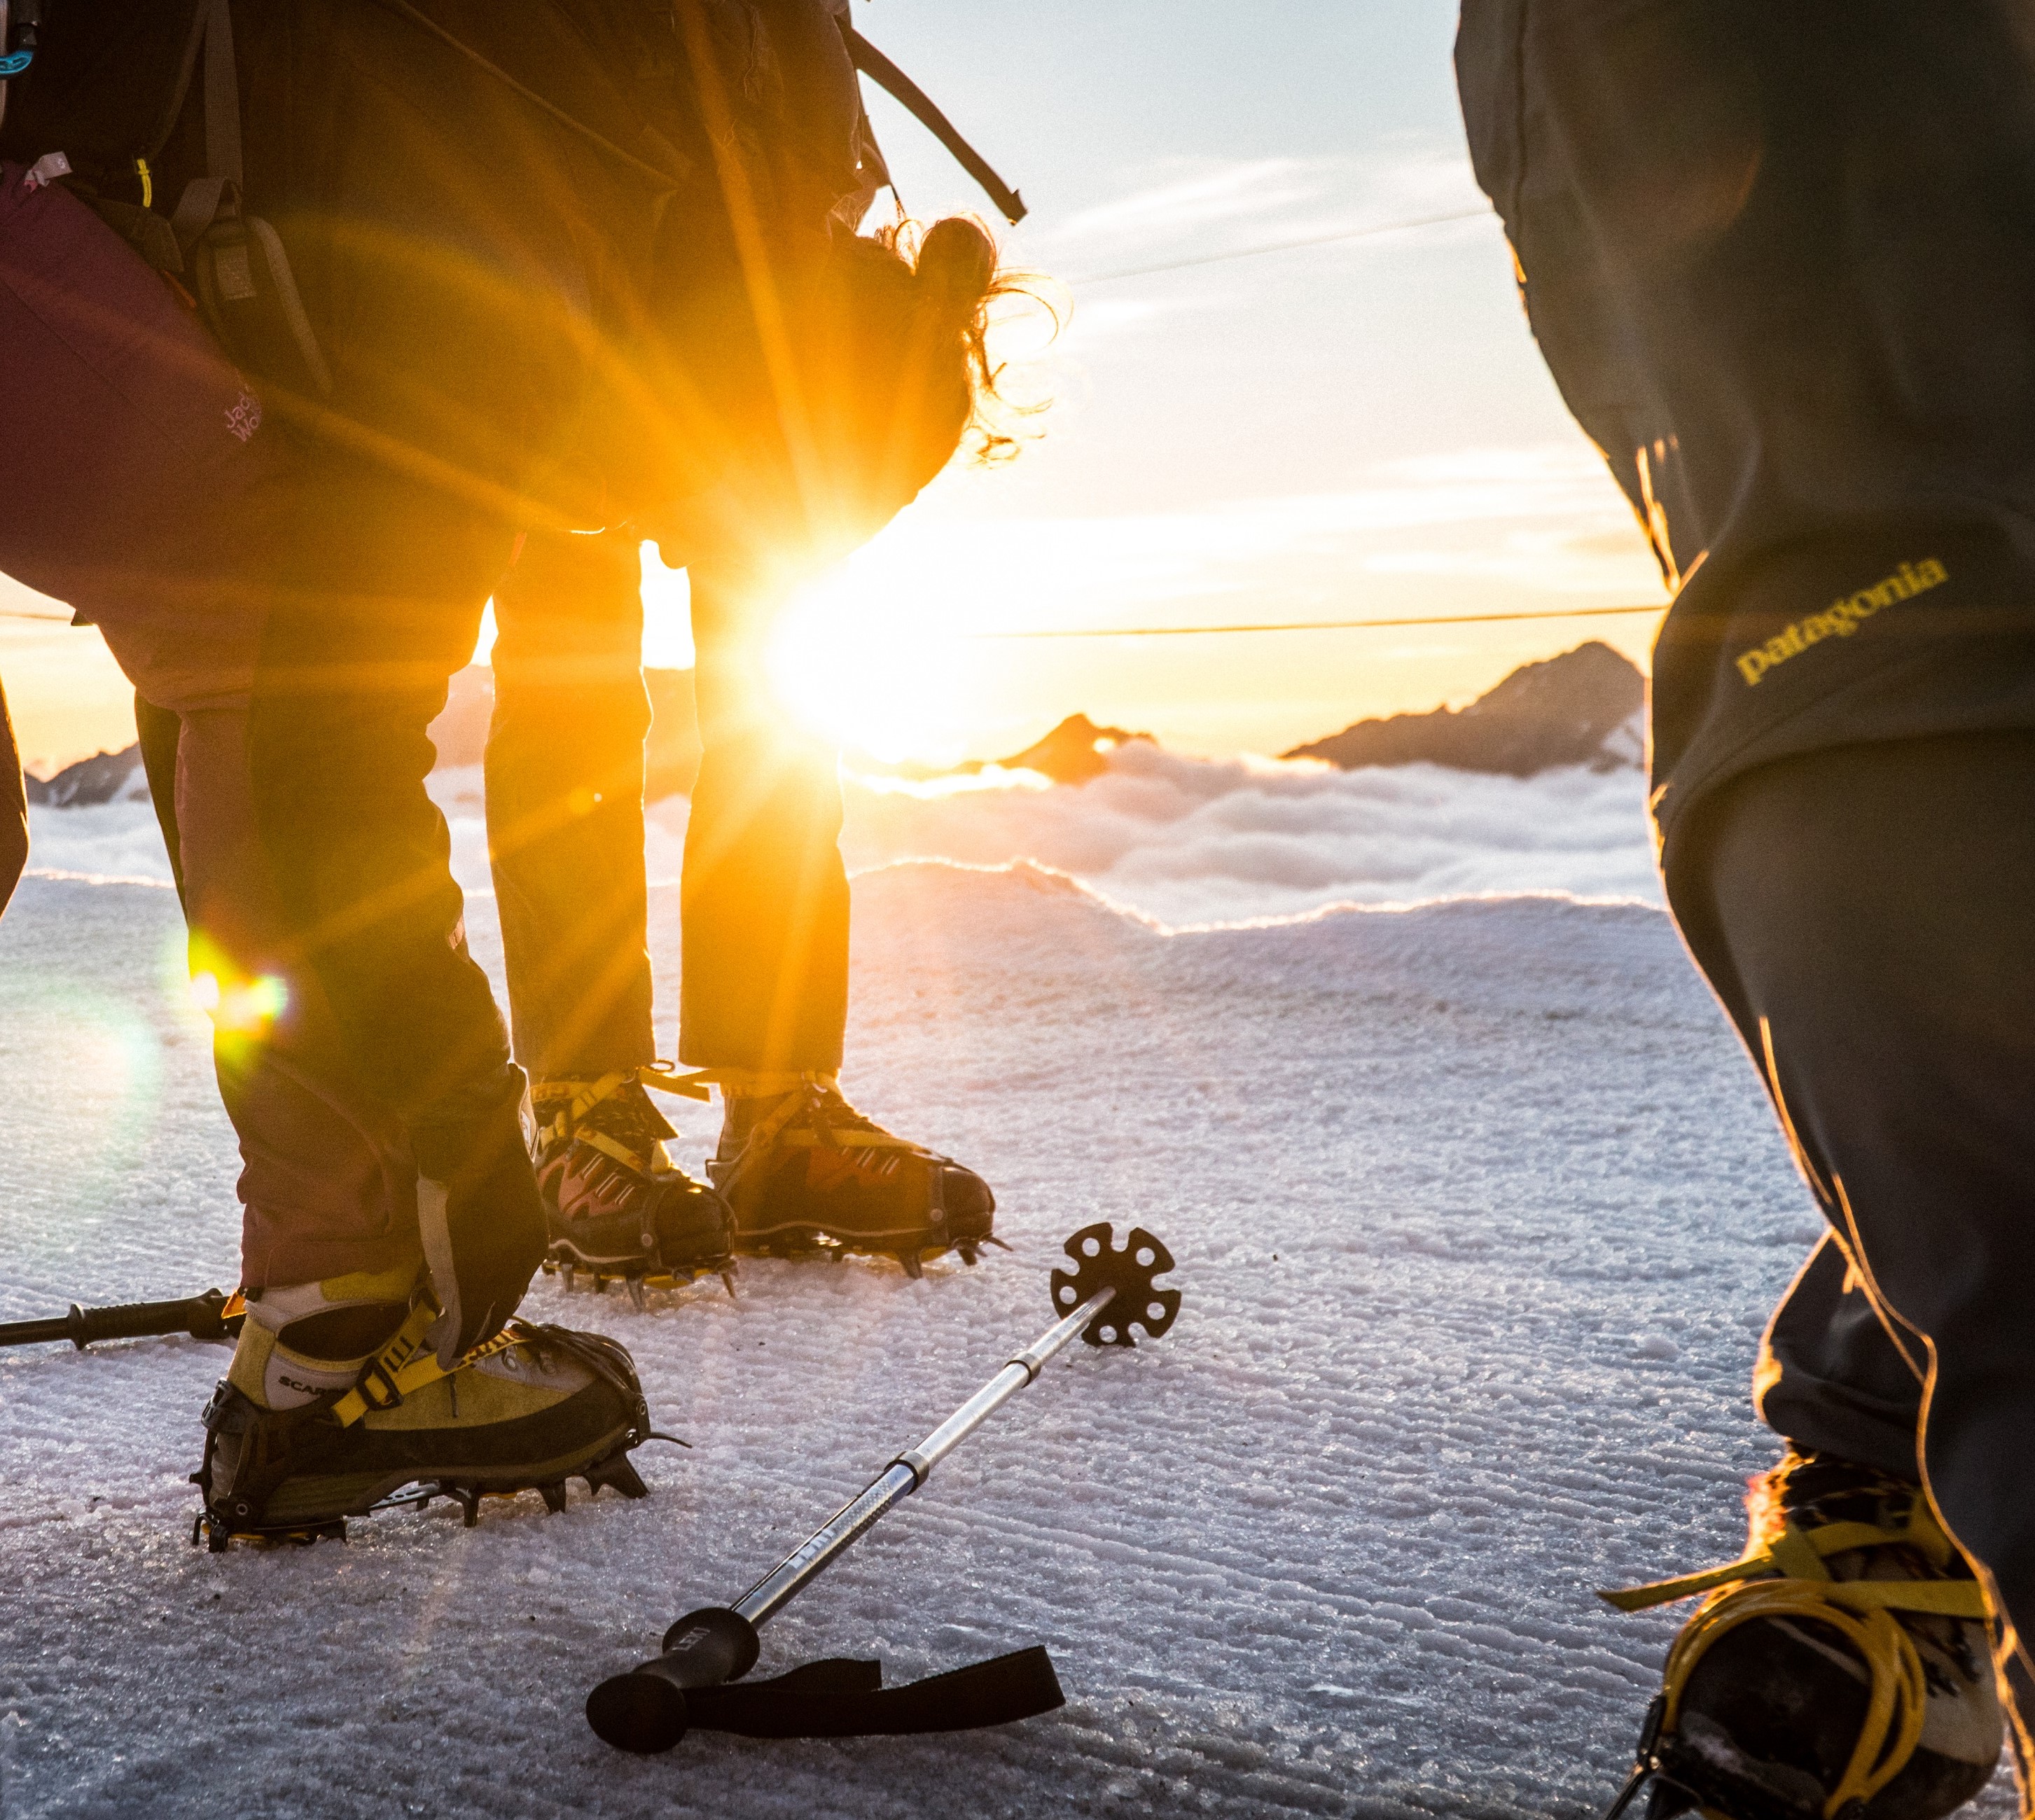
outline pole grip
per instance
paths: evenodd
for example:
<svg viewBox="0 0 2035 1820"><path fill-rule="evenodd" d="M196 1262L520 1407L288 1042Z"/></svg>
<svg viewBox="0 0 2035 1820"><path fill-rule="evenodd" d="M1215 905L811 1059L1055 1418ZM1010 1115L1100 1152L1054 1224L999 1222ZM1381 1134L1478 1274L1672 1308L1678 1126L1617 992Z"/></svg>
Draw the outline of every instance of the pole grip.
<svg viewBox="0 0 2035 1820"><path fill-rule="evenodd" d="M198 1296L167 1301L139 1303L91 1310L73 1303L66 1315L45 1320L0 1324L0 1346L68 1341L81 1351L95 1342L109 1340L185 1334L200 1340L222 1340L238 1332L239 1317L225 1318L224 1312L228 1298L215 1288Z"/></svg>
<svg viewBox="0 0 2035 1820"><path fill-rule="evenodd" d="M713 1686L738 1679L755 1664L761 1646L754 1628L747 1619L728 1608L707 1608L689 1613L666 1632L662 1653L597 1685L587 1698L585 1713L593 1731L611 1746L642 1754L671 1750L685 1736L690 1722L684 1690Z"/></svg>
<svg viewBox="0 0 2035 1820"><path fill-rule="evenodd" d="M73 1308L68 1320L76 1330L72 1337L80 1347L100 1341L185 1333L197 1339L218 1340L228 1337L221 1313L227 1297L216 1288L201 1295L170 1301L137 1303L93 1310Z"/></svg>

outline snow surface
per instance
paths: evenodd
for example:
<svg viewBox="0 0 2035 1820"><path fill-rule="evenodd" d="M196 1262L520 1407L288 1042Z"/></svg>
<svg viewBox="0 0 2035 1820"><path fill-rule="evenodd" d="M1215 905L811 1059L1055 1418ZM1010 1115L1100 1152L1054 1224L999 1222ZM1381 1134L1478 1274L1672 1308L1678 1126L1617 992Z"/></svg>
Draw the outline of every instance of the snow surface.
<svg viewBox="0 0 2035 1820"><path fill-rule="evenodd" d="M349 1545L212 1556L187 1546L201 1406L226 1354L187 1341L0 1352L0 1814L19 1815L1116 1815L1593 1817L1619 1781L1676 1614L1619 1617L1589 1590L1725 1560L1740 1542L1739 1482L1774 1453L1745 1407L1761 1321L1819 1229L1741 1056L1657 908L1552 896L1488 897L1176 934L1153 923L1303 909L1310 890L1427 892L1453 866L1484 889L1633 889L1645 859L1634 809L1622 850L1593 833L1629 780L1559 779L1537 795L1406 777L1263 783L1241 769L1231 788L1198 797L1162 768L1104 793L999 797L972 863L879 865L858 878L850 1088L871 1111L983 1169L1014 1253L908 1281L892 1265L746 1264L737 1301L704 1284L634 1311L540 1281L526 1307L625 1340L660 1420L696 1446L640 1452L650 1499L491 1502L471 1533L446 1509L357 1522ZM0 930L0 1319L233 1282L232 1145L210 1081L205 1026L180 992L175 897L159 886L32 878ZM1096 1218L1150 1225L1175 1251L1184 1310L1169 1337L1124 1354L1075 1348L765 1632L765 1671L822 1654L882 1654L893 1682L1043 1640L1070 1694L1063 1711L998 1732L930 1739L764 1744L703 1734L657 1759L608 1752L579 1716L589 1687L649 1651L671 1617L735 1594L1051 1319L1045 1281L1064 1235ZM138 878L151 863L117 805L37 822L43 867ZM927 840L961 810L882 804L857 827L861 859ZM989 867L997 841L1026 841L1064 870L1084 837L1089 874L1139 917L1045 866ZM675 969L675 891L653 893L653 949ZM713 1115L685 1104L677 1116L696 1160ZM1289 861L1314 840L1326 884L1298 883ZM1206 842L1168 874L1167 826ZM469 919L478 953L498 962L488 905ZM1978 1811L2012 1811L2003 1779ZM1382 829L1376 865L1352 829Z"/></svg>

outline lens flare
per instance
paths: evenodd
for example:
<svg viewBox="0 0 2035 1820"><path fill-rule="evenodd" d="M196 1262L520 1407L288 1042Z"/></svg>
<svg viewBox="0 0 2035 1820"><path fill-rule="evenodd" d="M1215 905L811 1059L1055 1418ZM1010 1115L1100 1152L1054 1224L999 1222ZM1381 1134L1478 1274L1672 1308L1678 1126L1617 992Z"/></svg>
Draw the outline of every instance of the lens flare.
<svg viewBox="0 0 2035 1820"><path fill-rule="evenodd" d="M217 1034L225 1037L259 1038L282 1016L290 1003L287 983L277 976L242 974L211 953L194 953L189 989L190 1000L210 1019ZM207 946L200 938L194 949Z"/></svg>

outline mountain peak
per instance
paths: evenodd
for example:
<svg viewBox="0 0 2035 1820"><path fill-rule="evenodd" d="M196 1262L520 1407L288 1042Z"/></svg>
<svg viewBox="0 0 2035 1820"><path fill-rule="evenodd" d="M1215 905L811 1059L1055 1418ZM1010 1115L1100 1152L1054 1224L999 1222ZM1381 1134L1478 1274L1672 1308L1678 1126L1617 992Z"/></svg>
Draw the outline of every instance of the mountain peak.
<svg viewBox="0 0 2035 1820"><path fill-rule="evenodd" d="M1638 762L1644 749L1639 721L1645 701L1645 679L1628 659L1600 641L1591 641L1554 658L1522 665L1467 707L1360 720L1333 735L1290 750L1285 758L1322 759L1343 769L1425 761L1458 769L1525 777L1559 766L1582 765L1607 770Z"/></svg>
<svg viewBox="0 0 2035 1820"><path fill-rule="evenodd" d="M1082 713L1067 716L1037 743L1018 754L994 761L1003 769L1025 769L1037 772L1060 784L1081 784L1100 775L1109 768L1109 753L1130 742L1153 742L1152 734L1095 724Z"/></svg>

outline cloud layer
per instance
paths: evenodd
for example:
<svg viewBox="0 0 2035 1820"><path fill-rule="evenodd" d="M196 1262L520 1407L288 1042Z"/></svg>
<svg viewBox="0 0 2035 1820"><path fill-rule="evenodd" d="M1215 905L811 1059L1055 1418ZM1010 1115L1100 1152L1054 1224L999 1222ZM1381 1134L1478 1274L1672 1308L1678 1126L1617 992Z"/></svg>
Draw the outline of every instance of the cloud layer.
<svg viewBox="0 0 2035 1820"><path fill-rule="evenodd" d="M1548 892L1658 902L1638 771L1560 770L1525 780L1412 765L1347 773L1256 759L1206 762L1134 744L1119 751L1108 774L1083 788L1048 787L1030 773L996 774L923 787L849 778L844 852L856 872L927 857L991 867L1027 860L1070 875L1123 907L1174 928L1292 916L1337 904L1405 904L1483 894ZM116 803L100 808L32 811L32 867L42 874L169 883L169 871L146 803ZM478 767L440 772L433 788L452 825L455 872L470 893L490 889ZM678 878L688 803L679 797L652 806L646 851L652 880L667 885Z"/></svg>
<svg viewBox="0 0 2035 1820"><path fill-rule="evenodd" d="M1176 927L1301 915L1334 904L1403 904L1480 894L1544 892L1658 902L1639 772L1561 770L1524 780L1413 765L1348 773L1257 760L1207 762L1135 744L1120 750L1108 774L1084 787L1042 788L1025 774L984 778L983 788L955 791L850 780L845 848L852 869L863 871L912 858L939 858L984 866L1029 860L1070 874L1122 906ZM679 800L654 809L653 875L675 876L685 805Z"/></svg>

